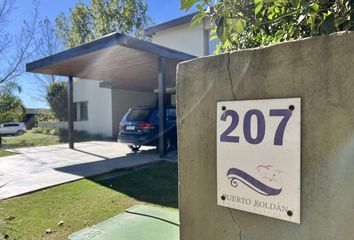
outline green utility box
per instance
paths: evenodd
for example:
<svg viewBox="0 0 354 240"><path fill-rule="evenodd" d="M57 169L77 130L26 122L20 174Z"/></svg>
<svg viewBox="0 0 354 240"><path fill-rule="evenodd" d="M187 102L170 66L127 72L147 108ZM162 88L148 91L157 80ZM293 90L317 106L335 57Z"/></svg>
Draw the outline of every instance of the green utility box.
<svg viewBox="0 0 354 240"><path fill-rule="evenodd" d="M179 240L179 215L178 211L150 206L138 205L128 209L123 213L96 225L79 231L69 236L68 240Z"/></svg>

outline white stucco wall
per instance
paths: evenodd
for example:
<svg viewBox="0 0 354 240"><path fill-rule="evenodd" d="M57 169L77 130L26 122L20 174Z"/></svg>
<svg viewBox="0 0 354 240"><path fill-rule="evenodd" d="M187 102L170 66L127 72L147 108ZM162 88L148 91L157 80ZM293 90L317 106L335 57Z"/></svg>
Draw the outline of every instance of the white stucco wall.
<svg viewBox="0 0 354 240"><path fill-rule="evenodd" d="M207 32L204 29L204 24L202 23L196 25L190 28L190 22L185 24L179 25L174 27L157 32L153 34L152 39L153 43L180 51L197 56L201 56L205 55L207 49L206 45L208 42Z"/></svg>
<svg viewBox="0 0 354 240"><path fill-rule="evenodd" d="M88 102L88 120L75 122L75 130L83 130L93 134L100 134L104 136L112 136L112 90L98 87L100 81L88 80L76 80L74 83L74 102Z"/></svg>
<svg viewBox="0 0 354 240"><path fill-rule="evenodd" d="M74 102L88 102L88 121L78 121L74 123L75 130L81 130L86 131L92 134L100 134L107 137L117 136L120 121L129 108L137 106L148 105L155 105L157 101L157 96L155 93L134 91L115 89L99 88L99 81L87 80L76 80L74 83Z"/></svg>
<svg viewBox="0 0 354 240"><path fill-rule="evenodd" d="M136 106L155 105L157 102L157 94L148 92L131 91L127 90L113 89L112 92L112 118L113 127L112 132L113 136L117 135L119 127L119 124L122 118L128 110L128 109Z"/></svg>

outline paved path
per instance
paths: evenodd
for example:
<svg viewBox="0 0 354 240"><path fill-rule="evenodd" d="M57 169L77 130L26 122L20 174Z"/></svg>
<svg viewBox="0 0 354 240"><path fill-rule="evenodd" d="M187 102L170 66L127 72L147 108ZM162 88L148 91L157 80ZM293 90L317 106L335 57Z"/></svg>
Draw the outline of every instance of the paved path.
<svg viewBox="0 0 354 240"><path fill-rule="evenodd" d="M156 151L152 148L143 148L139 153L132 153L125 145L114 142L92 141L94 142L75 143L75 150L68 149L67 144L48 146L42 147L20 148L13 151L20 154L0 158L0 186L5 184L0 190L0 199L8 198L56 185L122 168L127 168L155 162L161 161ZM176 154L172 154L169 159L176 160Z"/></svg>

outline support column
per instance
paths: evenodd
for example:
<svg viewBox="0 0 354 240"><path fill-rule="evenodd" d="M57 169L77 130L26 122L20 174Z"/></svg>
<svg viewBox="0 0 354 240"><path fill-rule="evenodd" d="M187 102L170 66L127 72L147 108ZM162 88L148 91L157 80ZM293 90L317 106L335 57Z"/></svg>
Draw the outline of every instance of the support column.
<svg viewBox="0 0 354 240"><path fill-rule="evenodd" d="M73 77L68 77L68 118L68 135L69 147L70 149L74 149L74 112L73 93Z"/></svg>
<svg viewBox="0 0 354 240"><path fill-rule="evenodd" d="M166 148L165 141L166 118L166 108L165 104L166 94L166 62L165 58L159 57L158 62L158 91L159 113L159 151L160 157L164 157L166 155L165 146Z"/></svg>

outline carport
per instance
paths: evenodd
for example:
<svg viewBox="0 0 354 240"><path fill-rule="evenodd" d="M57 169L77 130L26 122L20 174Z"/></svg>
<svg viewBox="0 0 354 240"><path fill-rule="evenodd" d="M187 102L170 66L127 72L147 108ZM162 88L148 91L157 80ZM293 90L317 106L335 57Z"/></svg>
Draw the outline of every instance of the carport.
<svg viewBox="0 0 354 240"><path fill-rule="evenodd" d="M68 116L69 148L74 149L74 114L73 91L73 78L76 78L102 81L101 87L117 88L121 89L152 92L157 89L158 93L159 117L159 149L161 157L165 156L165 147L166 95L166 89L174 88L176 81L176 66L179 62L196 58L194 56L158 45L145 41L130 37L126 35L118 33L113 33L93 41L64 51L27 64L26 71L36 73L63 76L68 77Z"/></svg>

